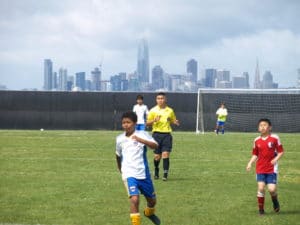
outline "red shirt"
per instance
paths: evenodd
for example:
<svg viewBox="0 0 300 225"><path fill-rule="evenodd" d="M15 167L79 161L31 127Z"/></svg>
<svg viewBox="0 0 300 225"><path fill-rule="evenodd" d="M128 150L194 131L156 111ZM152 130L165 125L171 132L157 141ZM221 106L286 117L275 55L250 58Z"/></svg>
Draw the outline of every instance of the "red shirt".
<svg viewBox="0 0 300 225"><path fill-rule="evenodd" d="M253 147L252 154L257 156L258 158L256 164L256 173L266 173L268 174L273 173L277 173L278 171L278 167L277 163L274 165L272 165L271 161L276 157L277 153L283 152L284 151L282 145L278 136L273 134L266 137L260 137L262 136L257 137L254 141L254 145Z"/></svg>

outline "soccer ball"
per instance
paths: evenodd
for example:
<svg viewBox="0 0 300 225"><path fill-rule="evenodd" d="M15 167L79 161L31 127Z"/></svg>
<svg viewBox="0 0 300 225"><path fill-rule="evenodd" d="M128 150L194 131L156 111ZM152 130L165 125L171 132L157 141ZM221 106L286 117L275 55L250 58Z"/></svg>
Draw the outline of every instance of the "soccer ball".
<svg viewBox="0 0 300 225"><path fill-rule="evenodd" d="M44 131L43 127L42 129L41 127L40 131Z"/></svg>

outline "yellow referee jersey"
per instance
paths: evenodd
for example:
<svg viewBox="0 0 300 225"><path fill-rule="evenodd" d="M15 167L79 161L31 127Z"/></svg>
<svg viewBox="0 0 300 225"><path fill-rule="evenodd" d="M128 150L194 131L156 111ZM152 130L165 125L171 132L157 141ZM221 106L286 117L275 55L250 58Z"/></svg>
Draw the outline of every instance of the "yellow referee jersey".
<svg viewBox="0 0 300 225"><path fill-rule="evenodd" d="M158 116L160 117L159 121L153 123L152 126L152 132L156 132L169 133L172 131L171 124L172 123L176 120L176 117L174 112L173 109L167 106L165 108L161 108L158 106L154 106L149 112L147 119L148 121L152 121L153 120Z"/></svg>

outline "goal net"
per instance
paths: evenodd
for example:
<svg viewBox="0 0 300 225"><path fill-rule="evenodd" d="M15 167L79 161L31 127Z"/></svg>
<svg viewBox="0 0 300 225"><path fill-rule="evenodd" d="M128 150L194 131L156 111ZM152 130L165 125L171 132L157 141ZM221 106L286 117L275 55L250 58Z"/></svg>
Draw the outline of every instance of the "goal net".
<svg viewBox="0 0 300 225"><path fill-rule="evenodd" d="M207 131L213 131L216 123L216 112L222 102L224 102L228 112L227 120L225 124L225 130L237 132L253 132L257 131L257 123L259 119L264 118L271 119L273 131L278 132L300 132L300 89L199 89L197 99L197 108L196 133L203 133Z"/></svg>

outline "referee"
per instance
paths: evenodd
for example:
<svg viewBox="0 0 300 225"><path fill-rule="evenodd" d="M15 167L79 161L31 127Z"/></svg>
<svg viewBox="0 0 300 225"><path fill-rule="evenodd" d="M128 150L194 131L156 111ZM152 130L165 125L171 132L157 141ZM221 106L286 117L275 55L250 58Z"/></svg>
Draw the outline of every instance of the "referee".
<svg viewBox="0 0 300 225"><path fill-rule="evenodd" d="M176 118L175 114L172 108L168 107L167 104L166 94L162 92L159 92L156 97L156 101L157 105L152 108L149 112L147 119L147 126L152 126L153 137L159 145L157 149L155 149L154 154L154 166L155 168L154 179L159 179L159 164L162 157L163 161L163 171L164 169L163 177L163 181L167 181L170 163L170 154L172 150L172 139L171 130L172 132L171 124L175 124L175 125L179 126L179 122Z"/></svg>

